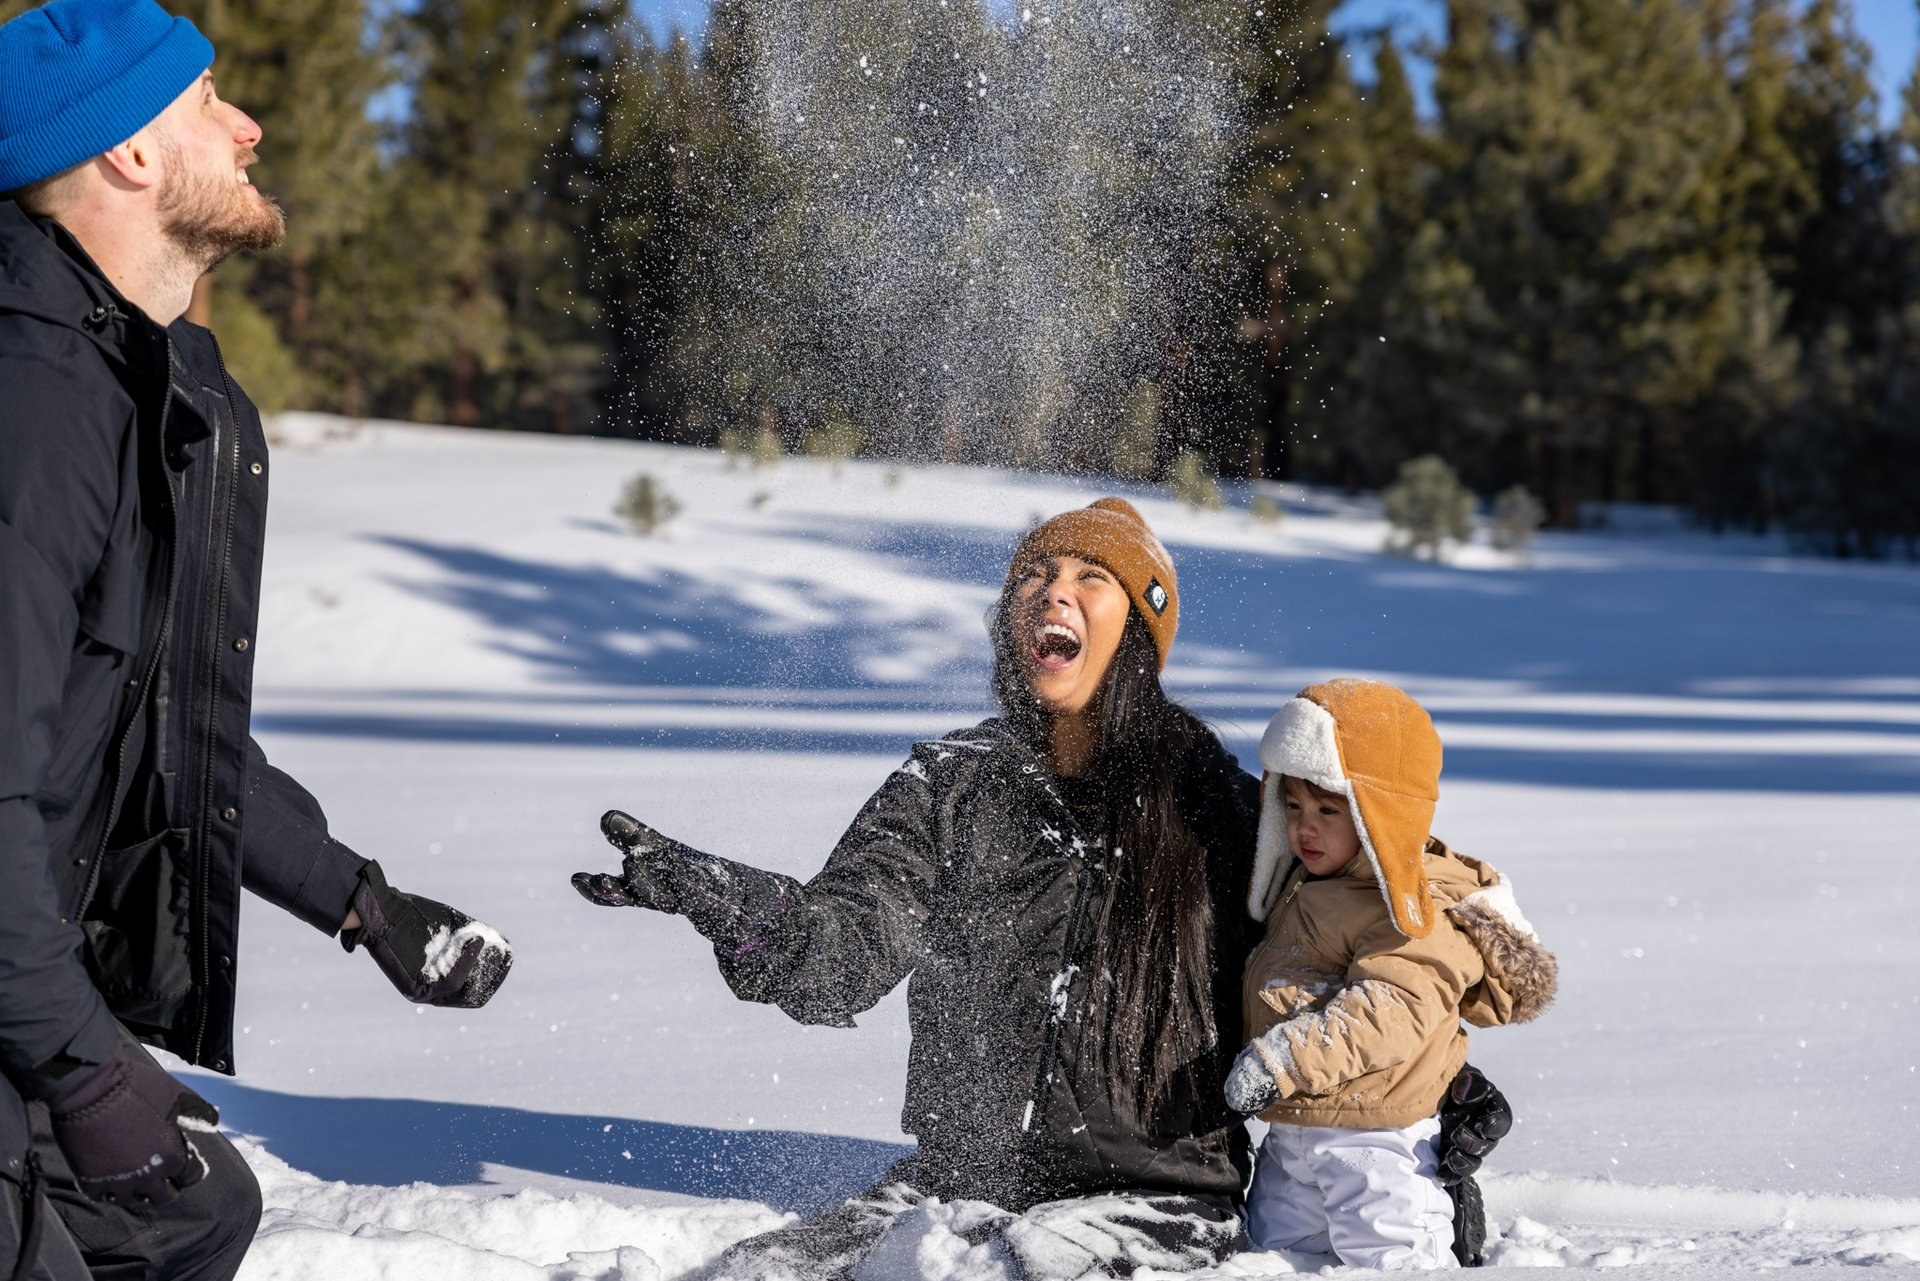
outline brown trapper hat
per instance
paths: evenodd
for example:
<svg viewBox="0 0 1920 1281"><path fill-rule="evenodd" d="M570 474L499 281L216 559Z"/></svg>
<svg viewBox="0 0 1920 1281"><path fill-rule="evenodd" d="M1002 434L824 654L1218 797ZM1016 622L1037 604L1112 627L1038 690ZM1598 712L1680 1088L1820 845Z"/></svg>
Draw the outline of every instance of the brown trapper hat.
<svg viewBox="0 0 1920 1281"><path fill-rule="evenodd" d="M1248 902L1255 918L1266 919L1294 858L1286 843L1280 779L1293 776L1347 797L1363 850L1371 862L1396 928L1410 938L1425 938L1433 928L1436 914L1422 860L1437 800L1443 747L1427 713L1411 696L1390 685L1370 680L1340 679L1306 687L1278 711L1263 736L1259 753L1265 771L1255 870Z"/></svg>
<svg viewBox="0 0 1920 1281"><path fill-rule="evenodd" d="M1070 556L1100 564L1117 576L1150 631L1163 670L1178 627L1177 582L1171 558L1135 508L1123 498L1105 496L1087 507L1059 514L1030 530L1017 546L1009 566L1008 585L1023 564L1040 557Z"/></svg>

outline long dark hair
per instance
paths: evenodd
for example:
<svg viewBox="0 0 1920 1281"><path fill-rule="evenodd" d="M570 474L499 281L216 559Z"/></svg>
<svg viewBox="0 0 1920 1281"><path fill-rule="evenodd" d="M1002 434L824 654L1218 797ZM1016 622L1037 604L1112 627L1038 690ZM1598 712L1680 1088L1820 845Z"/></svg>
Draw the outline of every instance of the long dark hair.
<svg viewBox="0 0 1920 1281"><path fill-rule="evenodd" d="M1197 717L1167 697L1159 678L1159 656L1142 617L1130 609L1122 638L1094 700L1099 732L1091 775L1102 784L1107 810L1109 848L1107 890L1096 917L1091 989L1105 998L1104 1040L1097 1036L1113 1095L1129 1100L1149 1121L1159 1117L1178 1083L1194 1080L1196 1071L1217 1044L1213 983L1213 918L1206 850L1183 815L1186 774L1212 733ZM1013 592L1004 592L989 621L994 647L993 690L1015 732L1039 751L1046 747L1051 716L1032 696L1013 636Z"/></svg>

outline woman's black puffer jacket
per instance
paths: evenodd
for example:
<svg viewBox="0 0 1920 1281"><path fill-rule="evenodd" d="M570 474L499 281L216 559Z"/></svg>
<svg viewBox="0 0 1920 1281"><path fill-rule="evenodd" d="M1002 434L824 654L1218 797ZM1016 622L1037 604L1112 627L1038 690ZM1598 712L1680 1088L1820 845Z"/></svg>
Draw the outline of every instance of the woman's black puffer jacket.
<svg viewBox="0 0 1920 1281"><path fill-rule="evenodd" d="M1151 1126L1139 1116L1132 1082L1109 1082L1097 1051L1105 1017L1086 972L1105 884L1105 842L1077 820L1059 781L1002 720L994 719L917 746L864 807L819 874L806 884L731 863L721 875L749 928L711 931L723 973L740 998L774 1004L802 1023L846 1026L909 975L910 1061L902 1128L918 1138L918 1150L893 1174L932 1195L988 1200L1015 1212L1052 1199L1120 1190L1239 1198L1248 1173L1247 1134L1221 1098L1221 1083L1238 1047L1240 969L1259 931L1245 907L1257 817L1257 785L1208 734L1180 789L1182 813L1208 855L1215 918L1214 979L1216 1022L1224 1040L1179 1087Z"/></svg>

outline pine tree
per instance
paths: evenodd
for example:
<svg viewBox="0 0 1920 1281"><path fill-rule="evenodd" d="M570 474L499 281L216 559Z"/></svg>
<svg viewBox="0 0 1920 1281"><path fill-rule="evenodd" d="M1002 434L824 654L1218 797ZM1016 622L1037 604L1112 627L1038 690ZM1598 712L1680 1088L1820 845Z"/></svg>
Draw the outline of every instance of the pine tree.
<svg viewBox="0 0 1920 1281"><path fill-rule="evenodd" d="M718 184L723 148L701 122L711 111L708 82L696 65L691 43L680 35L661 48L632 23L618 35L618 51L598 85L603 109L594 211L585 228L590 249L588 284L599 304L614 377L604 412L608 430L655 439L681 440L693 417L689 392L675 381L670 360L676 322L691 303L694 276L705 269L713 250L694 234L709 188Z"/></svg>
<svg viewBox="0 0 1920 1281"><path fill-rule="evenodd" d="M1416 454L1463 455L1467 448L1443 418L1429 414L1421 366L1404 358L1431 341L1435 310L1419 305L1423 273L1430 269L1440 238L1428 208L1444 152L1441 141L1420 125L1400 53L1387 32L1375 35L1375 84L1353 107L1358 132L1355 173L1346 180L1349 223L1337 269L1336 297L1314 325L1304 412L1317 412L1336 448L1318 450L1322 460L1331 455L1338 477L1350 486L1384 481L1397 461Z"/></svg>
<svg viewBox="0 0 1920 1281"><path fill-rule="evenodd" d="M411 98L399 139L402 148L381 230L388 260L412 263L405 349L416 369L431 369L440 377L417 382L412 413L465 425L524 421L551 423L545 396L536 393L532 407L522 397L529 374L546 359L556 309L563 337L574 325L565 305L549 309L541 298L578 296L562 244L567 229L541 176L578 121L577 102L583 92L564 38L598 8L580 0L423 0L396 17Z"/></svg>
<svg viewBox="0 0 1920 1281"><path fill-rule="evenodd" d="M1422 347L1402 355L1423 367L1432 412L1479 445L1474 482L1483 489L1523 480L1543 501L1555 523L1572 523L1582 499L1667 498L1658 487L1687 410L1711 387L1740 297L1741 265L1716 256L1713 229L1730 215L1723 176L1740 135L1727 86L1709 55L1698 9L1680 0L1453 0L1451 41L1439 61L1437 93L1448 156L1435 195L1436 242L1407 303L1447 317Z"/></svg>
<svg viewBox="0 0 1920 1281"><path fill-rule="evenodd" d="M377 180L379 126L370 118L370 105L395 75L367 0L181 0L171 8L195 22L216 46L215 72L222 95L255 117L263 131L254 180L277 199L289 215L285 248L255 260L235 261L201 282L194 318L213 324L226 349L229 362L263 404L334 408L345 333L364 319L343 308L330 292L330 261L367 230L368 201Z"/></svg>
<svg viewBox="0 0 1920 1281"><path fill-rule="evenodd" d="M1787 422L1781 445L1781 508L1785 525L1805 544L1821 552L1843 556L1920 555L1920 380L1920 67L1904 91L1899 121L1891 137L1877 140L1849 176L1851 216L1829 222L1838 243L1827 247L1827 260L1854 278L1855 298L1837 297L1845 281L1835 283L1828 325L1809 349L1803 374L1806 392ZM1851 97L1843 92L1829 99L1844 110Z"/></svg>
<svg viewBox="0 0 1920 1281"><path fill-rule="evenodd" d="M1326 28L1335 0L1275 4L1262 1L1252 14L1242 74L1245 151L1235 165L1233 252L1241 268L1227 288L1243 309L1233 320L1245 354L1241 399L1230 415L1252 424L1264 446L1257 470L1286 478L1303 462L1325 471L1341 437L1322 402L1346 352L1340 340L1318 341L1321 322L1349 302L1353 283L1365 272L1366 239L1355 231L1378 173L1357 118L1359 96L1347 69L1346 49ZM1369 183L1364 195L1355 183Z"/></svg>

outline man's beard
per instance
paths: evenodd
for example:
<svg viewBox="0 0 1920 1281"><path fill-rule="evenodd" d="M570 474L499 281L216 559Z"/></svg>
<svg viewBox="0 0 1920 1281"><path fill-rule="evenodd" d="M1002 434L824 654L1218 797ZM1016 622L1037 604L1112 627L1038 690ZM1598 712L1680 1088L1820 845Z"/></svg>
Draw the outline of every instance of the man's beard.
<svg viewBox="0 0 1920 1281"><path fill-rule="evenodd" d="M171 175L158 198L162 232L181 254L207 272L236 252L275 249L286 239L285 215L271 197L235 180L231 172L224 176L188 174L176 147L167 159ZM235 161L243 169L257 158L251 147Z"/></svg>

